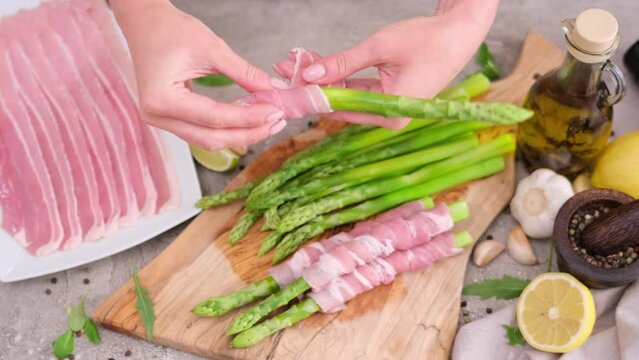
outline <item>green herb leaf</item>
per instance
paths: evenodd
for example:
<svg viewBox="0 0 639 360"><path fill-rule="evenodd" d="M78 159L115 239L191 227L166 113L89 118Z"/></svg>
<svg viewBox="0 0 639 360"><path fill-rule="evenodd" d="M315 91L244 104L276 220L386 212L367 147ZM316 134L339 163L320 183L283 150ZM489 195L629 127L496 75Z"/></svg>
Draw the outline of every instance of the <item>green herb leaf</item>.
<svg viewBox="0 0 639 360"><path fill-rule="evenodd" d="M141 320L146 330L147 340L151 341L153 337L154 323L156 318L153 307L153 302L148 296L148 290L142 287L138 278L137 271L134 271L133 276L134 285L135 289L135 293L137 298L135 306L138 310Z"/></svg>
<svg viewBox="0 0 639 360"><path fill-rule="evenodd" d="M82 298L80 304L74 307L70 307L68 311L68 327L74 332L80 331L84 328L87 317L84 310L85 304L85 300L86 299Z"/></svg>
<svg viewBox="0 0 639 360"><path fill-rule="evenodd" d="M513 346L526 344L526 342L523 336L518 328L503 324L502 326L505 330L506 332L506 336L509 345Z"/></svg>
<svg viewBox="0 0 639 360"><path fill-rule="evenodd" d="M214 87L219 87L226 86L234 84L234 81L224 75L218 74L210 75L194 79L195 83L203 86Z"/></svg>
<svg viewBox="0 0 639 360"><path fill-rule="evenodd" d="M67 331L56 339L53 345L53 353L58 359L62 359L66 358L73 353L74 349L74 341L73 332L70 328Z"/></svg>
<svg viewBox="0 0 639 360"><path fill-rule="evenodd" d="M505 274L501 279L489 279L479 283L468 285L462 289L462 294L469 295L480 296L481 300L485 300L492 297L499 299L510 299L517 298L528 284L531 280L516 278Z"/></svg>
<svg viewBox="0 0 639 360"><path fill-rule="evenodd" d="M483 42L480 47L477 54L476 58L476 62L481 68L481 72L492 81L499 79L500 75L500 71L495 63L494 58L489 49L487 43Z"/></svg>
<svg viewBox="0 0 639 360"><path fill-rule="evenodd" d="M86 336L90 342L96 345L100 344L101 340L97 327L93 320L89 318L85 323L84 327L84 331L86 335Z"/></svg>

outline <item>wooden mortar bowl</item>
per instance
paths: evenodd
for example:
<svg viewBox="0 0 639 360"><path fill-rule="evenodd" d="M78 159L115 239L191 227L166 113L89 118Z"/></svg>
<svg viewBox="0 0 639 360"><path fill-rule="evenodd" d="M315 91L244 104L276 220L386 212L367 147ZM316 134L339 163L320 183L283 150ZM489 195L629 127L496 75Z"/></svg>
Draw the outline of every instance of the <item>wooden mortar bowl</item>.
<svg viewBox="0 0 639 360"><path fill-rule="evenodd" d="M639 276L639 259L631 264L622 268L612 269L599 268L590 264L574 251L568 235L570 221L572 217L578 210L590 206L598 206L605 203L610 209L635 200L628 195L618 191L605 189L593 189L578 193L567 201L560 209L555 220L553 234L554 247L557 255L557 260L560 271L570 273L586 285L593 288L605 288L621 286L635 281Z"/></svg>

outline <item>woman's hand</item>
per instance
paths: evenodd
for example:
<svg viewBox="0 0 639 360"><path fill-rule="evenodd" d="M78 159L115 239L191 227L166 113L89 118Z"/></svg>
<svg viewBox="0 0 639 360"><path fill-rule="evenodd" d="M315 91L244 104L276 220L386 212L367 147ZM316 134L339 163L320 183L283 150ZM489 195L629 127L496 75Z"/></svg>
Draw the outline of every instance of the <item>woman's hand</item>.
<svg viewBox="0 0 639 360"><path fill-rule="evenodd" d="M498 0L441 0L434 16L413 18L388 25L354 47L319 60L303 70L303 77L306 82L322 85L338 82L363 69L374 66L378 69L380 79L356 79L347 81L347 86L393 94L426 98L431 98L451 82L473 55L483 40L495 16ZM338 112L329 115L333 118L353 122L374 124L394 128L401 128L407 124L408 119L390 119L366 114ZM275 68L282 74L290 74L291 60L285 60L276 64Z"/></svg>
<svg viewBox="0 0 639 360"><path fill-rule="evenodd" d="M129 45L135 69L142 117L151 125L170 131L187 141L208 149L218 149L233 146L254 143L280 131L286 126L283 112L274 106L265 104L249 106L221 103L191 91L191 80L205 75L223 73L249 92L270 89L268 73L250 64L233 52L227 44L200 21L178 10L168 0L111 0L112 7Z"/></svg>

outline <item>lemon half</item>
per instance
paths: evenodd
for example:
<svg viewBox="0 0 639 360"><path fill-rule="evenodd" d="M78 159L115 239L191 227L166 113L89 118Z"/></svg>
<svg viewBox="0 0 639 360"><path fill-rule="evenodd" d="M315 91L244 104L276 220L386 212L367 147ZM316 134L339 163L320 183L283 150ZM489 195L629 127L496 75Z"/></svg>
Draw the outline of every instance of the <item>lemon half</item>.
<svg viewBox="0 0 639 360"><path fill-rule="evenodd" d="M535 278L522 292L517 305L517 318L518 326L523 336L529 345L539 350L557 353L564 353L575 349L585 342L592 332L596 317L594 300L591 291L574 277L566 273L545 273Z"/></svg>

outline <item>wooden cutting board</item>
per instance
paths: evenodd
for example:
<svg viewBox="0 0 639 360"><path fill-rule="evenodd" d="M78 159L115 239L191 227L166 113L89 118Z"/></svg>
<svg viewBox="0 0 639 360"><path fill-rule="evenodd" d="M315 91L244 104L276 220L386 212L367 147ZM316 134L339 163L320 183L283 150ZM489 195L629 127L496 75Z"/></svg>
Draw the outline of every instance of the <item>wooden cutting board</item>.
<svg viewBox="0 0 639 360"><path fill-rule="evenodd" d="M390 285L379 287L352 300L344 311L337 314L317 314L249 349L235 350L228 347L229 338L223 334L237 311L218 318L200 318L190 314L190 309L209 296L227 293L266 276L272 254L259 258L256 253L264 233L257 232L262 223L253 227L247 237L234 247L227 245L228 230L242 212L242 202L203 212L197 216L178 238L139 273L142 284L149 289L157 317L153 342L216 359L399 359L445 359L449 356L457 326L461 288L470 251L438 263L427 270L401 275ZM438 201L451 201L464 197L470 205L471 218L461 225L471 233L474 239L478 239L509 201L514 190L514 158L509 156L507 170L489 178L448 191L438 197ZM510 102L521 104L534 79L559 65L564 53L537 34L531 33L526 38L518 65L510 76L494 84L485 100ZM343 126L338 122L323 121L315 128L279 144L263 154L232 181L227 189L234 189L275 169L289 156ZM144 338L145 331L136 312L132 281L128 281L95 310L94 317L103 326L121 332ZM492 137L497 131L482 135Z"/></svg>

